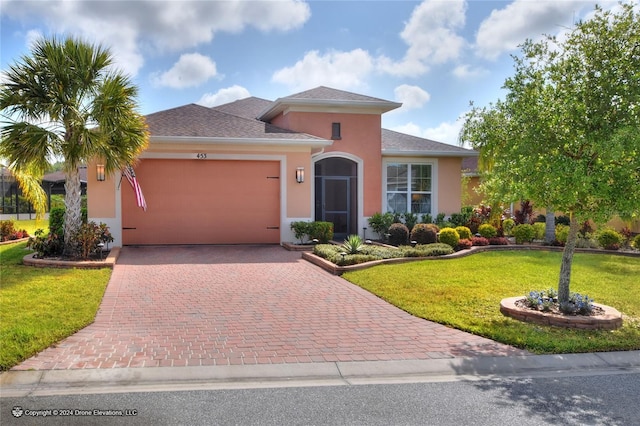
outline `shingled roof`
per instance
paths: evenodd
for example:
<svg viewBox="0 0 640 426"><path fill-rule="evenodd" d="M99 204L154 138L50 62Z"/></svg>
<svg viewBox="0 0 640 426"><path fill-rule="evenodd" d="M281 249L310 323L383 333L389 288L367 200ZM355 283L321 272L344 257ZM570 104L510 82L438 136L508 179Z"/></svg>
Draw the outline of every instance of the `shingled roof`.
<svg viewBox="0 0 640 426"><path fill-rule="evenodd" d="M381 99L331 88L323 86L319 86L319 87L281 98L281 100L301 99L333 101L345 101L385 103L394 104L396 103Z"/></svg>
<svg viewBox="0 0 640 426"><path fill-rule="evenodd" d="M230 114L215 109L193 104L183 106L147 115L146 120L152 137L181 137L204 138L253 139L269 139L322 141L323 139L314 136L285 129L258 120Z"/></svg>
<svg viewBox="0 0 640 426"><path fill-rule="evenodd" d="M427 152L431 155L465 157L472 157L477 156L477 152L452 145L393 131L386 129L382 129L382 151L383 155L423 155Z"/></svg>
<svg viewBox="0 0 640 426"><path fill-rule="evenodd" d="M256 97L249 97L211 108L218 111L238 116L252 119L256 119L260 114L263 111L273 104L273 101L268 100Z"/></svg>

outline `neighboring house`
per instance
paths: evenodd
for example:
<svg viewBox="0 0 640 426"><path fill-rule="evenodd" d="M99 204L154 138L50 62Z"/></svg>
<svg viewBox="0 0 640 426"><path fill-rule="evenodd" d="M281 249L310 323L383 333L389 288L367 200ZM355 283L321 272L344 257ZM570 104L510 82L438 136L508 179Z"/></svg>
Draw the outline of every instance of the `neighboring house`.
<svg viewBox="0 0 640 426"><path fill-rule="evenodd" d="M462 197L464 205L478 206L482 203L484 194L479 190L480 184L480 175L478 165L478 157L469 157L462 160L462 174L464 182L465 192ZM619 216L615 216L605 225L619 231L627 227L634 233L640 233L640 219L636 219L629 222L621 220ZM534 205L534 217L545 214L547 210L543 207ZM515 203L508 206L512 212L519 208L519 204ZM561 212L556 212L556 216L564 214Z"/></svg>
<svg viewBox="0 0 640 426"><path fill-rule="evenodd" d="M464 206L477 206L481 204L483 200L483 196L479 190L480 184L480 174L478 168L478 156L474 157L468 157L463 159L462 164L463 191L462 198L462 202Z"/></svg>
<svg viewBox="0 0 640 426"><path fill-rule="evenodd" d="M130 184L118 174L100 182L90 175L88 209L90 219L108 224L115 238L115 245L160 244L220 244L279 243L296 240L290 228L290 222L320 220L334 223L336 240L351 234L363 235L370 215L385 211L430 214L459 212L461 207L461 163L463 158L477 156L474 151L380 128L381 115L402 105L398 103L324 87L320 87L272 101L253 97L211 108L192 104L151 114L146 117L150 132L150 144L134 169L148 205L146 212L138 206ZM367 230L367 237L373 237L373 231Z"/></svg>
<svg viewBox="0 0 640 426"><path fill-rule="evenodd" d="M30 214L35 213L32 205L23 201L19 203L19 199L22 197L22 192L17 182L8 168L0 167L0 214L2 219L6 219L13 218L20 219L20 214ZM66 176L64 172L60 171L44 174L41 185L47 196L47 211L51 210L51 195L65 195L65 190L64 185L66 180ZM86 194L87 182L87 166L79 166L82 196ZM16 206L20 205L19 212Z"/></svg>

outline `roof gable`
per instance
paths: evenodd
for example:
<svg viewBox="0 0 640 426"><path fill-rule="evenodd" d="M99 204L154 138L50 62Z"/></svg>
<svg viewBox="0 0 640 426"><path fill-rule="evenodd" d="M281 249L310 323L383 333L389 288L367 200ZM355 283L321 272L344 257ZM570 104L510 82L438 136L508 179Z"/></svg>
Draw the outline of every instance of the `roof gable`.
<svg viewBox="0 0 640 426"><path fill-rule="evenodd" d="M394 109L399 108L402 104L381 99L330 88L322 86L278 99L269 106L260 114L259 118L265 121L269 121L279 114L289 111L312 112L355 113L377 114L379 115Z"/></svg>

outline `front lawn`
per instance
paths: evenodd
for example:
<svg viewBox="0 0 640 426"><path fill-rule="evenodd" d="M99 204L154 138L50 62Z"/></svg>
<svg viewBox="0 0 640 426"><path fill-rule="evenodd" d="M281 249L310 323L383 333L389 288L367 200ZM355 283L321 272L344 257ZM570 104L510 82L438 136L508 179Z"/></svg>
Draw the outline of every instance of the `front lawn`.
<svg viewBox="0 0 640 426"><path fill-rule="evenodd" d="M624 326L616 331L594 331L572 330L520 322L503 316L499 310L499 303L503 298L528 294L532 290L541 290L557 286L562 253L541 251L485 252L462 258L376 266L368 269L345 273L343 277L413 315L450 326L540 354L628 350L640 350L640 259L613 255L575 254L570 291L587 295L599 303L614 307L623 313Z"/></svg>
<svg viewBox="0 0 640 426"><path fill-rule="evenodd" d="M26 242L0 246L0 370L6 370L92 323L102 298L111 273L110 269L89 270L81 269L37 268L22 265L22 258L31 251L25 250Z"/></svg>

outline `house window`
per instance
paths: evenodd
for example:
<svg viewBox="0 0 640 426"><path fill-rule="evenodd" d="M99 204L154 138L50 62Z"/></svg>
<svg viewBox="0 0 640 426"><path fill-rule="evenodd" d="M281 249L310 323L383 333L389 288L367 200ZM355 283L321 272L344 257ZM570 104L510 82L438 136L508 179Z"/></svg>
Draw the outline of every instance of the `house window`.
<svg viewBox="0 0 640 426"><path fill-rule="evenodd" d="M388 163L386 169L386 189L387 211L394 213L402 213L411 212L417 214L431 214L432 178L432 166L428 164L392 163Z"/></svg>
<svg viewBox="0 0 640 426"><path fill-rule="evenodd" d="M332 140L340 140L341 138L341 123L332 123Z"/></svg>

